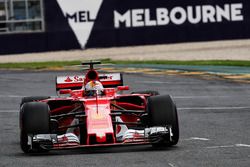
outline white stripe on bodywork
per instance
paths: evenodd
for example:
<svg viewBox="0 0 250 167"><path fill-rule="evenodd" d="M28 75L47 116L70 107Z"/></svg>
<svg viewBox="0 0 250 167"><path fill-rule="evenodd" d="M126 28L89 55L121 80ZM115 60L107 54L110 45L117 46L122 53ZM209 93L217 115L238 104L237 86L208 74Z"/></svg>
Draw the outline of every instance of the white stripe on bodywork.
<svg viewBox="0 0 250 167"><path fill-rule="evenodd" d="M124 135L128 130L127 126L124 124L120 124L122 125L118 125L116 126L120 126L121 129L120 130L116 135L117 140L119 141L123 141L123 137ZM116 122L123 122L121 118L118 116L116 118Z"/></svg>

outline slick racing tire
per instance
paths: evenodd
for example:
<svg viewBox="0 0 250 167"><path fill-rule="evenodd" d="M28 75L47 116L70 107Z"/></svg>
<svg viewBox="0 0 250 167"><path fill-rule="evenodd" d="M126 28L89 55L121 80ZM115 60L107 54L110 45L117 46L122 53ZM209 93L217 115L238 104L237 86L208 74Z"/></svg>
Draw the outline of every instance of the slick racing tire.
<svg viewBox="0 0 250 167"><path fill-rule="evenodd" d="M26 132L22 129L21 128L20 135L20 142L21 150L25 153L29 153L30 149L30 146L28 144L28 136Z"/></svg>
<svg viewBox="0 0 250 167"><path fill-rule="evenodd" d="M148 114L149 118L149 126L152 127L162 126L164 127L169 126L171 127L173 136L171 141L168 139L164 141L162 141L158 143L152 143L153 146L170 146L175 145L178 143L179 137L179 128L177 111L176 106L169 95L160 95L156 96L152 96L148 98L147 109Z"/></svg>
<svg viewBox="0 0 250 167"><path fill-rule="evenodd" d="M43 134L49 134L50 132L50 127L49 108L48 104L40 102L27 102L22 105L20 113L20 130L21 128L20 137L20 144L21 148L25 153L34 152L35 149L38 152L42 152L46 151L42 149L38 147L39 148L34 148L35 146L33 148L31 152L30 147L28 144L28 134L30 135Z"/></svg>
<svg viewBox="0 0 250 167"><path fill-rule="evenodd" d="M29 102L42 100L50 98L49 96L31 96L29 97L23 97L20 104L20 107L25 103Z"/></svg>
<svg viewBox="0 0 250 167"><path fill-rule="evenodd" d="M130 93L132 94L148 94L152 96L160 95L159 94L159 92L157 91L148 90L144 91L138 91Z"/></svg>

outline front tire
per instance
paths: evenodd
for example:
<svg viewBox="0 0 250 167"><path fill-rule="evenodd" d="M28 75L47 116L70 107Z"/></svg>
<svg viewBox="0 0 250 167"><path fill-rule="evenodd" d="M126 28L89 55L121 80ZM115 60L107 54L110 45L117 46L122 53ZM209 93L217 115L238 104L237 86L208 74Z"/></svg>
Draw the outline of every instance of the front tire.
<svg viewBox="0 0 250 167"><path fill-rule="evenodd" d="M26 153L33 152L28 144L28 135L45 134L49 134L50 132L50 123L49 112L50 112L48 104L40 102L27 102L22 105L20 113L20 144L22 151ZM40 148L36 148L34 149L38 151L36 152L41 152L45 151Z"/></svg>
<svg viewBox="0 0 250 167"><path fill-rule="evenodd" d="M27 133L23 130L21 128L20 135L20 144L21 150L25 153L29 153L30 151L30 146L28 144L28 137Z"/></svg>
<svg viewBox="0 0 250 167"><path fill-rule="evenodd" d="M163 141L159 143L154 143L153 146L170 146L175 145L178 143L179 137L179 128L177 111L176 106L169 95L159 95L157 96L152 96L148 98L147 109L148 114L149 118L149 126L153 127L156 126L164 126L162 127L170 126L172 131L173 136L171 141Z"/></svg>

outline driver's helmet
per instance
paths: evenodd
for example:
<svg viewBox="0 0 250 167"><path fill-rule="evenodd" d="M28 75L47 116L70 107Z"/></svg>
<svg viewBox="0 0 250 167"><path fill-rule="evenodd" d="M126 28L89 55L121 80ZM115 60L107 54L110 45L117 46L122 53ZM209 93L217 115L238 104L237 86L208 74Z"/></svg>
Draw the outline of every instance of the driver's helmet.
<svg viewBox="0 0 250 167"><path fill-rule="evenodd" d="M100 95L104 94L103 93L103 89L104 91L103 84L102 86L101 82L97 81L89 81L85 86L85 95L90 96L94 96L95 94Z"/></svg>

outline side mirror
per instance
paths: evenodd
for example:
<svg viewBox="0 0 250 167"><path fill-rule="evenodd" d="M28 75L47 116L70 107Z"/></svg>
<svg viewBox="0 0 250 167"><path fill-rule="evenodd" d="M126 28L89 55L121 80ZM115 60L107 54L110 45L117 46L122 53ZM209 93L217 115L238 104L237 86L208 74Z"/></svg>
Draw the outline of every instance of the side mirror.
<svg viewBox="0 0 250 167"><path fill-rule="evenodd" d="M129 86L118 86L117 89L118 91L129 90Z"/></svg>
<svg viewBox="0 0 250 167"><path fill-rule="evenodd" d="M107 96L114 96L116 92L115 88L105 88L104 90L104 94Z"/></svg>
<svg viewBox="0 0 250 167"><path fill-rule="evenodd" d="M59 90L59 94L69 94L73 91L70 89L61 89L63 90Z"/></svg>

